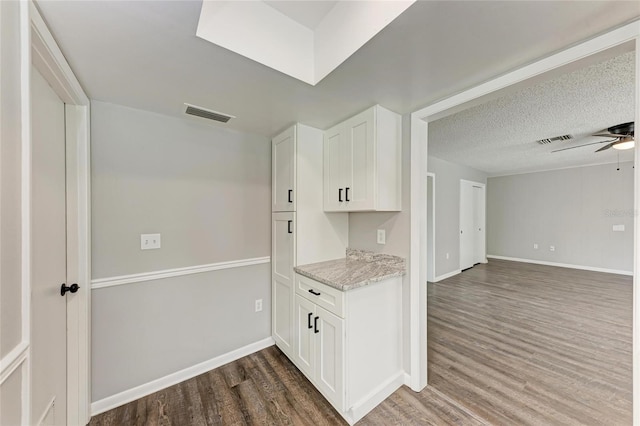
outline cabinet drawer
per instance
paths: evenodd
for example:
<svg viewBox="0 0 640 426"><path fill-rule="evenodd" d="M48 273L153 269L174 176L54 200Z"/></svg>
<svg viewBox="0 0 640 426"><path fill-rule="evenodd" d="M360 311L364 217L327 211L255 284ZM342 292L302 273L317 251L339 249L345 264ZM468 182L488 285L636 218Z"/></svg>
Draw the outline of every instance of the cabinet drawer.
<svg viewBox="0 0 640 426"><path fill-rule="evenodd" d="M322 307L328 311L344 319L344 292L343 292L319 282L298 274L295 274L295 287L296 293L305 298Z"/></svg>

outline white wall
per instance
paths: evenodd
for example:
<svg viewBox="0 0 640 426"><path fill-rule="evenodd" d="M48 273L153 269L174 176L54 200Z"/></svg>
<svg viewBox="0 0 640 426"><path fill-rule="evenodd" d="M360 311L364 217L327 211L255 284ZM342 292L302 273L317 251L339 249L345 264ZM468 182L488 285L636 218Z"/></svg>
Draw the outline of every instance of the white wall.
<svg viewBox="0 0 640 426"><path fill-rule="evenodd" d="M487 190L487 254L494 255L632 272L633 268L633 222L634 216L633 163L621 163L619 172L616 164L610 164L500 177L489 178ZM625 225L625 232L613 232L611 227L616 224ZM539 244L539 249L532 248L534 243ZM555 251L548 250L551 245L555 246Z"/></svg>
<svg viewBox="0 0 640 426"><path fill-rule="evenodd" d="M428 160L428 171L435 174L435 202L436 206L435 219L435 275L436 279L440 276L459 270L460 266L459 243L460 226L459 221L460 197L460 179L483 183L487 183L487 174L483 172L464 166L446 161L429 155ZM445 257L449 252L449 260Z"/></svg>
<svg viewBox="0 0 640 426"><path fill-rule="evenodd" d="M94 279L267 256L270 252L271 147L268 138L228 130L191 118L179 119L101 102L92 102L92 270ZM94 289L92 296L92 398L94 402L213 358L270 336L270 265L263 264L110 287ZM140 233L161 233L162 248L158 250L140 250ZM263 299L264 311L254 314L254 299Z"/></svg>

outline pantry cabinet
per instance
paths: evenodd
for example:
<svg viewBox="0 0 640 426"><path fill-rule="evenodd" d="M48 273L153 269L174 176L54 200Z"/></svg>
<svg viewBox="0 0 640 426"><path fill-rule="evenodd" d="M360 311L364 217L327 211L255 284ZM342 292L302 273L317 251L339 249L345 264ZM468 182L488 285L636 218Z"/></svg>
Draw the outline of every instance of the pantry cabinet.
<svg viewBox="0 0 640 426"><path fill-rule="evenodd" d="M323 131L297 123L272 139L272 249L271 253L272 275L272 336L277 346L289 357L293 358L294 309L295 297L293 268L299 264L317 262L343 257L348 243L348 215L344 213L327 213L323 212L322 185Z"/></svg>
<svg viewBox="0 0 640 426"><path fill-rule="evenodd" d="M401 211L401 116L377 105L348 119L326 131L324 135L324 211Z"/></svg>

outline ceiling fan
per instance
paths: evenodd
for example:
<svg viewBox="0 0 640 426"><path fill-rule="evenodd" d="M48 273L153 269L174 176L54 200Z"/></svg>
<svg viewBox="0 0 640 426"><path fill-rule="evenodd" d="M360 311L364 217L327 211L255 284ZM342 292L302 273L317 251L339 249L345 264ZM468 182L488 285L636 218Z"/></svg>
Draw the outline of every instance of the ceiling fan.
<svg viewBox="0 0 640 426"><path fill-rule="evenodd" d="M612 148L620 150L632 149L635 145L634 134L634 122L629 122L609 127L605 132L592 135L596 137L613 138L608 140L580 145L556 150L552 151L552 153L597 144L608 143L604 146L594 152L600 152Z"/></svg>

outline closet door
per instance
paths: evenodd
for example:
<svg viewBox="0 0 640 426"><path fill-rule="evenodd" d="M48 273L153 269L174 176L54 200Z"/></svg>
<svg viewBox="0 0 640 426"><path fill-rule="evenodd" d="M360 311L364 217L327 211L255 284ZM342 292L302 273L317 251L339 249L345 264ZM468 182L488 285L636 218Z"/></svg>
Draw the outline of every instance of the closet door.
<svg viewBox="0 0 640 426"><path fill-rule="evenodd" d="M276 212L283 211L295 211L296 209L296 136L296 127L294 126L272 139L272 211Z"/></svg>
<svg viewBox="0 0 640 426"><path fill-rule="evenodd" d="M471 182L461 180L460 185L460 269L463 270L474 266L476 242L475 241L476 234L474 230L476 213L475 210L475 200L473 186Z"/></svg>
<svg viewBox="0 0 640 426"><path fill-rule="evenodd" d="M293 268L295 264L295 213L291 212L273 213L272 224L272 307L273 311L272 328L272 335L279 348L289 356L293 356L293 298L294 294L293 279Z"/></svg>

